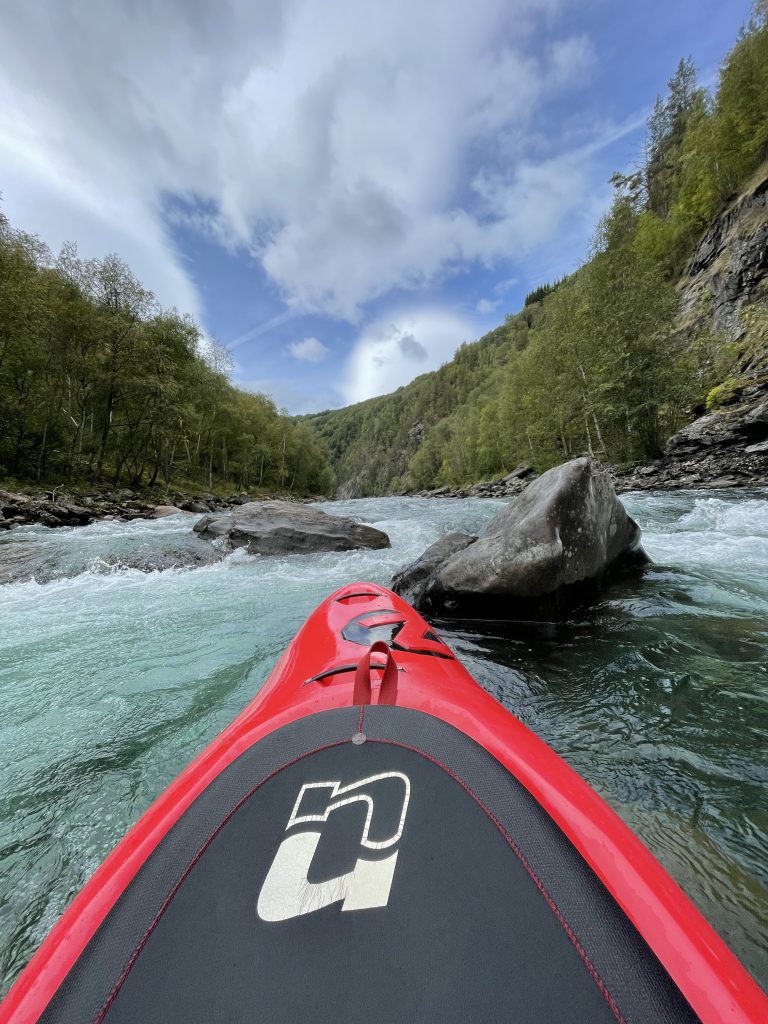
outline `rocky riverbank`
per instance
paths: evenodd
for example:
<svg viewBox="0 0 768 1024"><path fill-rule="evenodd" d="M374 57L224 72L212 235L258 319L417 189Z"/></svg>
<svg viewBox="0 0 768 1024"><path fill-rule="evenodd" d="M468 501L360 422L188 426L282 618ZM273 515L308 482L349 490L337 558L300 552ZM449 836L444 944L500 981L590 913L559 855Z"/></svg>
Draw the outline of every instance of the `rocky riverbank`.
<svg viewBox="0 0 768 1024"><path fill-rule="evenodd" d="M753 487L768 485L768 356L745 364L740 375L731 382L717 409L699 417L670 439L661 458L651 464L613 473L618 491L693 488Z"/></svg>
<svg viewBox="0 0 768 1024"><path fill-rule="evenodd" d="M149 519L182 512L200 515L223 512L252 501L252 496L246 492L226 497L206 493L190 495L171 490L161 494L152 495L126 488L110 490L87 491L57 487L52 490L38 488L13 491L0 488L0 530L12 528L19 525L37 523L50 527L86 525L94 521L113 518L125 521L136 519ZM323 499L319 496L314 498L288 499L304 503Z"/></svg>
<svg viewBox="0 0 768 1024"><path fill-rule="evenodd" d="M504 477L488 481L479 482L471 485L451 487L447 485L434 489L415 492L412 496L418 497L443 498L491 497L496 498L513 497L521 493L529 483L536 479L537 475L530 464L522 463Z"/></svg>
<svg viewBox="0 0 768 1024"><path fill-rule="evenodd" d="M699 417L670 438L661 458L647 465L609 469L617 491L768 486L768 355L747 360L722 394L717 408ZM225 512L251 501L284 496L239 494L222 497L207 493L189 495L172 490L159 494L123 489L87 491L57 487L52 490L32 488L19 492L0 488L0 530L35 522L51 527L83 525L99 519L113 518L129 520L183 512L201 515ZM445 486L417 492L414 496L436 498L514 498L538 477L532 466L524 462L503 477L470 485ZM328 499L318 496L291 500L302 503Z"/></svg>

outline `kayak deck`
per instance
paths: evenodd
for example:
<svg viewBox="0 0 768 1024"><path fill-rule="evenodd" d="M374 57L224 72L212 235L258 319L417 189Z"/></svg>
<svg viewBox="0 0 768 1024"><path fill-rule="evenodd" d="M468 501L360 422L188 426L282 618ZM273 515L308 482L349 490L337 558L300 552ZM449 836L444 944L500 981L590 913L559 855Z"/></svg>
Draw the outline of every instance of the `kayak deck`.
<svg viewBox="0 0 768 1024"><path fill-rule="evenodd" d="M697 1019L642 938L579 855L518 781L477 743L429 714L402 708L375 706L322 712L288 725L251 747L218 776L165 837L107 917L41 1018L59 1024L286 1021L498 1020L580 1022L689 1022Z"/></svg>

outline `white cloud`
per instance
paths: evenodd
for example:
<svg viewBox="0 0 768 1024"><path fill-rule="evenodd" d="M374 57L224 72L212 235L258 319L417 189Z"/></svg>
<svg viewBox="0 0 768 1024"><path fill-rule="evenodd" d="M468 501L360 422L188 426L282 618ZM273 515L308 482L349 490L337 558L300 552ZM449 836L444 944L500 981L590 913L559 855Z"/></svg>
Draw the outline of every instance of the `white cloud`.
<svg viewBox="0 0 768 1024"><path fill-rule="evenodd" d="M516 285L519 283L518 278L510 277L496 282L496 283L493 287L494 294L499 295L504 295Z"/></svg>
<svg viewBox="0 0 768 1024"><path fill-rule="evenodd" d="M359 337L348 359L341 390L347 403L358 402L377 395L388 393L412 380L416 373L423 373L436 368L450 359L461 343L475 339L478 332L474 322L450 311L437 309L416 309L401 312L379 320L365 328Z"/></svg>
<svg viewBox="0 0 768 1024"><path fill-rule="evenodd" d="M303 340L291 343L288 347L289 354L295 359L312 363L320 363L328 354L330 349L324 345L316 337L308 337Z"/></svg>
<svg viewBox="0 0 768 1024"><path fill-rule="evenodd" d="M494 312L500 304L501 300L499 299L493 301L486 298L481 298L476 305L476 311L482 315L488 315Z"/></svg>
<svg viewBox="0 0 768 1024"><path fill-rule="evenodd" d="M564 216L584 201L586 159L530 158L534 124L543 107L588 77L595 56L586 37L557 30L565 0L475 0L470 15L465 5L428 0L362 4L357 0L225 0L213 6L198 0L77 4L70 0L8 0L0 40L0 159L7 210L14 221L57 243L67 236L80 240L87 254L118 248L163 301L199 310L188 267L171 246L163 220L168 195L181 196L192 205L187 221L232 247L244 246L258 259L292 311L324 313L357 321L363 304L396 288L409 290L436 280L465 262L525 253L550 238Z"/></svg>

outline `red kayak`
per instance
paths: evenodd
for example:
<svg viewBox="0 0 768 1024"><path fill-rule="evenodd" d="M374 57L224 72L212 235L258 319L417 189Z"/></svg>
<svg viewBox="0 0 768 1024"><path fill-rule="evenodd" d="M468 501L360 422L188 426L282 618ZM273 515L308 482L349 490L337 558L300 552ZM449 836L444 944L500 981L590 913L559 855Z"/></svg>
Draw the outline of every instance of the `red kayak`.
<svg viewBox="0 0 768 1024"><path fill-rule="evenodd" d="M595 792L548 747L478 685L423 618L387 589L366 582L341 588L312 614L251 704L164 792L104 862L59 921L0 1006L0 1024L208 1024L212 1022L493 1022L754 1024L768 1022L768 999L664 869Z"/></svg>

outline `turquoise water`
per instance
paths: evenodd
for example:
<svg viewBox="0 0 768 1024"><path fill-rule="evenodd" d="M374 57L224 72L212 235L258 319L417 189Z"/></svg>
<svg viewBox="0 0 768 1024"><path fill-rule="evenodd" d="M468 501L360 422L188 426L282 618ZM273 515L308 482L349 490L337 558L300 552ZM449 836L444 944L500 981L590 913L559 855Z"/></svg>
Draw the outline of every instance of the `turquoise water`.
<svg viewBox="0 0 768 1024"><path fill-rule="evenodd" d="M36 565L36 579L0 586L0 992L6 989L69 901L125 830L190 759L250 700L299 626L320 600L343 583L366 578L387 584L393 572L449 529L475 530L495 514L501 501L397 499L335 503L327 509L356 516L390 533L392 550L262 559L236 552L208 565L190 569L188 543L193 516L63 530L27 527L0 536L0 565ZM646 547L656 562L641 577L611 585L601 604L579 620L556 628L496 630L494 636L443 628L443 634L475 676L584 775L651 847L764 986L768 984L768 600L768 492L629 495L624 501L644 528ZM159 556L159 564L182 563L179 568L148 572L131 567Z"/></svg>

